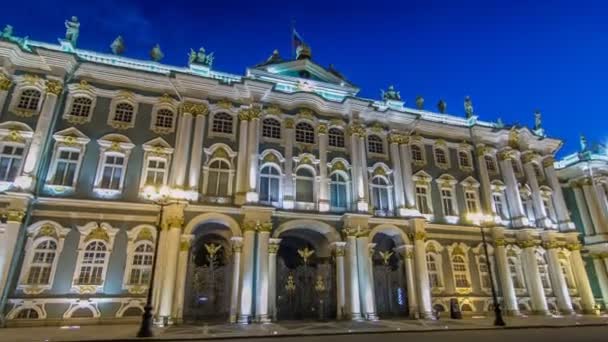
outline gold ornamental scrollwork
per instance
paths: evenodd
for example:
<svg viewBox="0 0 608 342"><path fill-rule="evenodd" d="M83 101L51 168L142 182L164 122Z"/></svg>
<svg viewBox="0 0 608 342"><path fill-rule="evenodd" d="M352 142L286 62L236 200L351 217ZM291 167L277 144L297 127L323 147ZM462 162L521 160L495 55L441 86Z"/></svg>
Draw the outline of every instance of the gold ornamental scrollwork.
<svg viewBox="0 0 608 342"><path fill-rule="evenodd" d="M529 248L538 246L539 243L537 241L531 239L527 240L520 241L516 244L521 248Z"/></svg>
<svg viewBox="0 0 608 342"><path fill-rule="evenodd" d="M383 265L386 266L388 265L391 257L394 253L395 252L389 251L379 251L379 253L382 259Z"/></svg>
<svg viewBox="0 0 608 342"><path fill-rule="evenodd" d="M207 115L209 111L209 110L206 104L190 102L184 102L182 105L182 112L185 113L189 113L193 115L193 116L200 115Z"/></svg>
<svg viewBox="0 0 608 342"><path fill-rule="evenodd" d="M560 248L561 246L561 245L558 241L552 240L551 241L547 241L543 242L542 247L547 250L552 249Z"/></svg>
<svg viewBox="0 0 608 342"><path fill-rule="evenodd" d="M276 115L280 115L281 113L281 108L275 105L271 105L266 108L266 112L269 114Z"/></svg>
<svg viewBox="0 0 608 342"><path fill-rule="evenodd" d="M189 251L191 246L191 241L189 240L182 240L180 243L180 251Z"/></svg>
<svg viewBox="0 0 608 342"><path fill-rule="evenodd" d="M55 95L55 96L59 96L61 94L63 87L61 83L59 81L55 80L47 80L46 83L46 89L47 93Z"/></svg>
<svg viewBox="0 0 608 342"><path fill-rule="evenodd" d="M325 124L319 124L318 127L318 133L321 134L326 134L328 130L328 126Z"/></svg>
<svg viewBox="0 0 608 342"><path fill-rule="evenodd" d="M278 251L280 245L277 243L270 243L268 246L268 250L269 254L276 254Z"/></svg>
<svg viewBox="0 0 608 342"><path fill-rule="evenodd" d="M238 116L240 121L249 121L250 119L249 110L245 109L241 109L239 112Z"/></svg>
<svg viewBox="0 0 608 342"><path fill-rule="evenodd" d="M256 225L256 230L260 232L271 232L272 230L272 222L268 221L270 222L266 222L259 224Z"/></svg>
<svg viewBox="0 0 608 342"><path fill-rule="evenodd" d="M336 248L335 252L335 256L338 257L344 257L345 255L345 248L343 247L339 247L337 248Z"/></svg>
<svg viewBox="0 0 608 342"><path fill-rule="evenodd" d="M414 234L414 240L419 241L417 240L421 240L424 241L426 238L426 233L424 232L419 231Z"/></svg>
<svg viewBox="0 0 608 342"><path fill-rule="evenodd" d="M5 75L1 73L0 74L0 91L5 91L9 90L12 84L12 81Z"/></svg>
<svg viewBox="0 0 608 342"><path fill-rule="evenodd" d="M233 106L232 102L225 99L222 99L215 104L220 108L227 110L231 109Z"/></svg>
<svg viewBox="0 0 608 342"><path fill-rule="evenodd" d="M582 245L579 243L570 243L566 245L566 248L571 251L580 251L582 249Z"/></svg>
<svg viewBox="0 0 608 342"><path fill-rule="evenodd" d="M544 165L542 166L546 168L554 166L555 160L553 156L551 156L544 158L542 164Z"/></svg>
<svg viewBox="0 0 608 342"><path fill-rule="evenodd" d="M106 230L99 226L98 226L92 230L91 231L87 236L84 241L85 243L94 240L101 240L107 242L105 243L109 243L110 239L110 238Z"/></svg>
<svg viewBox="0 0 608 342"><path fill-rule="evenodd" d="M291 118L287 118L284 120L285 126L285 128L289 129L293 129L295 126L294 120Z"/></svg>
<svg viewBox="0 0 608 342"><path fill-rule="evenodd" d="M254 105L250 108L248 109L249 117L250 120L257 119L259 119L261 116L262 112L262 108L258 105Z"/></svg>
<svg viewBox="0 0 608 342"><path fill-rule="evenodd" d="M364 137L366 133L365 131L365 127L363 125L359 124L351 124L353 125L349 126L349 132L352 136L353 135L360 137Z"/></svg>
<svg viewBox="0 0 608 342"><path fill-rule="evenodd" d="M20 210L7 210L3 215L9 223L10 222L15 222L20 223L22 222L25 215L25 212Z"/></svg>
<svg viewBox="0 0 608 342"><path fill-rule="evenodd" d="M494 245L497 247L503 247L507 244L505 239L503 238L497 238L496 240L495 238Z"/></svg>

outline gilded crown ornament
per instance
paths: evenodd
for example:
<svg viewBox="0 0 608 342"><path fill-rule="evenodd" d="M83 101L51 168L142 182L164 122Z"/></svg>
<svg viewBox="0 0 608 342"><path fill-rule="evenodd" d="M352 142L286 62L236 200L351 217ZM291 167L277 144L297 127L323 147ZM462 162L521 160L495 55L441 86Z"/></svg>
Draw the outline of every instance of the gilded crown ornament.
<svg viewBox="0 0 608 342"><path fill-rule="evenodd" d="M379 253L382 259L383 263L383 265L387 266L389 263L391 257L394 253L391 251L379 251Z"/></svg>
<svg viewBox="0 0 608 342"><path fill-rule="evenodd" d="M197 52L192 49L190 49L189 58L189 64L197 64L209 67L212 67L213 62L215 57L213 52L209 53L206 53L206 51L204 47L200 47L198 51L199 52Z"/></svg>

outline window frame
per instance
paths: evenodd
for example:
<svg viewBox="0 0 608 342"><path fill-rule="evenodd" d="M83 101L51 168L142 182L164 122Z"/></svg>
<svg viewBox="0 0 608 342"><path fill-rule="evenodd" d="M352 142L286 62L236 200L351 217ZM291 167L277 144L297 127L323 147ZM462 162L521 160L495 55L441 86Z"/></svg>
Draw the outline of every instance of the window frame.
<svg viewBox="0 0 608 342"><path fill-rule="evenodd" d="M343 212L348 211L351 201L350 191L351 184L350 179L345 171L338 170L330 172L328 179L329 183L329 199L330 211L335 212ZM344 186L344 201L345 206L341 207L334 204L333 192L332 190L334 185ZM341 177L343 181L337 181L333 180L334 175Z"/></svg>
<svg viewBox="0 0 608 342"><path fill-rule="evenodd" d="M18 83L17 86L13 92L13 95L9 107L9 111L20 117L30 117L34 116L39 115L42 108L43 104L46 99L46 92L43 81L37 81L35 85L30 85L23 83ZM41 95L38 99L37 105L35 109L24 109L19 107L24 91L36 91Z"/></svg>
<svg viewBox="0 0 608 342"><path fill-rule="evenodd" d="M294 139L297 144L310 145L315 145L317 141L315 131L315 127L314 123L306 120L300 120L295 123L294 130ZM311 130L302 131L302 129L299 129L299 126L305 126L303 125L309 126ZM304 135L304 140L298 139L299 135ZM312 137L312 142L310 141L309 137Z"/></svg>
<svg viewBox="0 0 608 342"><path fill-rule="evenodd" d="M452 176L448 174L444 174L435 180L438 188L441 202L441 206L442 214L445 220L449 223L455 224L459 219L459 211L457 195L456 188L457 180ZM452 209L451 213L446 213L446 200L445 196L444 191L448 191L451 193L450 200L450 205Z"/></svg>
<svg viewBox="0 0 608 342"><path fill-rule="evenodd" d="M50 165L45 182L45 188L55 193L60 193L62 194L74 192L77 188L80 171L82 167L87 145L91 140L74 127L53 134L53 138L55 142L52 153ZM76 168L72 182L70 185L59 185L53 184L57 172L57 168L61 155L63 151L77 152L79 155L78 160L76 160Z"/></svg>
<svg viewBox="0 0 608 342"><path fill-rule="evenodd" d="M444 170L449 169L451 165L450 159L450 151L447 145L446 145L442 143L436 143L433 148L433 153L435 165L439 168ZM438 152L442 152L444 156L445 160L445 162L440 162L438 156Z"/></svg>
<svg viewBox="0 0 608 342"><path fill-rule="evenodd" d="M373 209L376 216L391 216L394 210L393 193L393 186L388 176L379 174L377 175L372 175L369 180L370 191L371 201L371 205ZM376 200L382 205L382 197L379 192L386 192L385 196L387 201L386 205L386 209L382 207L380 208L376 208ZM377 179L384 182L384 184L376 184L373 182Z"/></svg>
<svg viewBox="0 0 608 342"><path fill-rule="evenodd" d="M331 149L341 150L345 150L346 148L346 138L344 129L342 127L334 126L330 126L328 130L328 147ZM340 138L342 143L341 146L338 144L336 145L332 144L332 137L339 142L340 142ZM339 134L335 134L331 131L337 132L335 131L339 132Z"/></svg>
<svg viewBox="0 0 608 342"><path fill-rule="evenodd" d="M100 151L93 191L102 197L116 197L122 194L124 187L124 183L127 176L128 167L130 154L135 145L131 143L129 139L125 136L117 134L109 134L97 140L100 148ZM122 174L118 189L110 189L102 188L101 185L103 178L103 174L108 156L123 157Z"/></svg>
<svg viewBox="0 0 608 342"><path fill-rule="evenodd" d="M62 118L73 124L82 124L90 122L95 111L97 100L96 88L89 85L85 82L81 81L81 84L72 84L68 85L69 91L67 102ZM78 116L72 114L75 101L80 98L84 98L90 100L91 102L90 108L87 116Z"/></svg>
<svg viewBox="0 0 608 342"><path fill-rule="evenodd" d="M387 152L386 146L386 142L383 136L379 134L373 133L368 133L366 139L366 149L367 153L371 156L385 156ZM375 141L369 141L373 137Z"/></svg>
<svg viewBox="0 0 608 342"><path fill-rule="evenodd" d="M448 250L450 259L450 265L452 273L452 278L454 286L456 293L461 294L468 294L472 292L471 271L469 265L469 249L471 248L463 243L455 243L450 246L448 246ZM454 259L457 257L462 258L462 266L464 266L464 270L456 270ZM467 286L459 286L457 281L459 276L463 276L465 281L467 282Z"/></svg>
<svg viewBox="0 0 608 342"><path fill-rule="evenodd" d="M261 137L267 141L278 142L282 141L283 137L282 121L278 118L274 116L268 116L264 117L261 121L261 126L262 132ZM274 122L279 125L268 125L267 122ZM265 135L268 130L269 135ZM276 134L278 129L278 136Z"/></svg>
<svg viewBox="0 0 608 342"><path fill-rule="evenodd" d="M152 248L152 264L149 265L150 273L154 262L154 249L156 245L155 241L157 237L157 229L150 225L139 225L127 231L127 236L128 240L127 247L127 255L125 259L125 270L122 284L122 288L132 294L145 294L149 287L149 284L134 284L130 282L131 274L133 270L134 257L138 252L136 251L138 247L145 244L149 244Z"/></svg>
<svg viewBox="0 0 608 342"><path fill-rule="evenodd" d="M425 260L427 267L427 271L429 279L429 286L431 289L431 293L436 294L442 293L445 288L445 277L443 267L443 254L442 254L444 247L436 241L430 240L425 242ZM429 256L433 258L436 270L434 273L436 273L438 282L438 286L433 286L431 280L430 281L432 272L429 266Z"/></svg>
<svg viewBox="0 0 608 342"><path fill-rule="evenodd" d="M203 200L213 203L231 203L235 188L235 180L236 168L234 159L238 153L233 151L228 145L221 143L217 143L207 148L204 149L206 159L202 169L203 177L200 191L204 195ZM209 177L211 169L209 168L217 161L227 163L228 167L226 173L228 177L227 190L227 196L214 196L208 195L209 191Z"/></svg>
<svg viewBox="0 0 608 342"><path fill-rule="evenodd" d="M474 169L474 167L471 150L459 149L457 151L457 157L459 169L466 172L472 172ZM464 165L462 161L463 157L464 156L467 161L467 165Z"/></svg>
<svg viewBox="0 0 608 342"><path fill-rule="evenodd" d="M169 134L174 133L177 125L177 115L178 111L175 107L167 103L161 103L155 105L152 110L152 114L150 122L150 130L158 134ZM170 127L160 126L158 124L159 114L162 112L171 112L171 123Z"/></svg>
<svg viewBox="0 0 608 342"><path fill-rule="evenodd" d="M212 113L209 119L208 132L209 137L222 137L234 140L236 135L236 131L237 117L231 110L225 110L221 109ZM225 127L228 119L216 118L221 115L223 115L227 118L231 119L230 123L231 131L229 132L224 132L222 128L222 131L215 131L215 126L216 120L225 120L226 122L222 121L221 127Z"/></svg>
<svg viewBox="0 0 608 342"><path fill-rule="evenodd" d="M294 199L296 206L302 209L313 210L310 206L316 204L318 196L317 191L318 186L317 183L317 173L315 168L311 165L306 164L302 164L295 168L293 173L294 185ZM312 186L311 190L312 196L312 202L298 200L298 180L305 180L310 181ZM310 171L311 176L304 176L298 175L298 171L303 169Z"/></svg>
<svg viewBox="0 0 608 342"><path fill-rule="evenodd" d="M16 158L11 156L16 156L16 154L6 155L4 153L4 147L12 147L14 152L15 149L22 149L22 152L20 160L20 164L12 180L1 179L5 177L0 177L0 184L3 184L2 188L7 187L7 188L14 184L15 181L22 175L27 156L29 152L28 146L25 142L15 141L0 141L0 159L6 156L12 160L11 165L13 165ZM7 175L9 172L7 169Z"/></svg>
<svg viewBox="0 0 608 342"><path fill-rule="evenodd" d="M426 160L426 156L424 144L420 143L411 143L409 147L409 150L411 161L414 165L418 166L422 166L426 165L427 161ZM418 159L420 160L414 158L415 153L413 150L414 146L415 147L419 149L421 159Z"/></svg>
<svg viewBox="0 0 608 342"><path fill-rule="evenodd" d="M268 185L270 190L272 183L270 179L277 181L277 185L278 187L277 192L277 196L276 201L272 201L272 199L270 195L270 191L268 191L268 196L271 200L268 201L262 200L262 196L260 196L260 203L277 207L281 206L283 196L282 191L283 187L282 184L284 175L279 164L267 162L268 163L263 163L260 167L260 174L258 188L259 194L263 193L262 192L262 178L265 177L269 178ZM266 168L270 168L275 170L278 174L264 174L262 171Z"/></svg>
<svg viewBox="0 0 608 342"><path fill-rule="evenodd" d="M134 97L131 93L120 93L113 98L110 107L107 123L109 126L115 129L122 130L133 128L135 125L139 107L137 102ZM118 107L123 104L126 104L131 106L133 110L132 116L130 122L120 121L116 120L116 116Z"/></svg>

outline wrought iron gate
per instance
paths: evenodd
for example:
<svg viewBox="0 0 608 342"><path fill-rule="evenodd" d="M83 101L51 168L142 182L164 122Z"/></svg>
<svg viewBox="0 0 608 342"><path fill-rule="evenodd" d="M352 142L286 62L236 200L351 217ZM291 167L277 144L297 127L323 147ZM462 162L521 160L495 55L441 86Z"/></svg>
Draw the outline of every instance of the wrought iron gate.
<svg viewBox="0 0 608 342"><path fill-rule="evenodd" d="M380 317L386 317L407 316L408 311L406 285L403 265L401 261L389 263L382 260L379 262L375 260L373 269L374 277L374 286L377 312Z"/></svg>

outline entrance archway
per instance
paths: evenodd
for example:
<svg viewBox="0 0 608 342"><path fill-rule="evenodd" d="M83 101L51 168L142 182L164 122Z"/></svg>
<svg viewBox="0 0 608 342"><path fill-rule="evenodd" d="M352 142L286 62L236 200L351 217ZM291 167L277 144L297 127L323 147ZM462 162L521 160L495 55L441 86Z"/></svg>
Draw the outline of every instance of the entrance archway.
<svg viewBox="0 0 608 342"><path fill-rule="evenodd" d="M320 226L316 224L300 222L300 225L281 226L274 235L281 239L277 255L276 290L276 320L321 320L336 319L336 296L335 261L331 254L331 243L335 241L334 229L326 225Z"/></svg>

